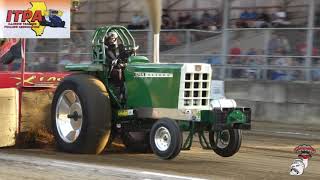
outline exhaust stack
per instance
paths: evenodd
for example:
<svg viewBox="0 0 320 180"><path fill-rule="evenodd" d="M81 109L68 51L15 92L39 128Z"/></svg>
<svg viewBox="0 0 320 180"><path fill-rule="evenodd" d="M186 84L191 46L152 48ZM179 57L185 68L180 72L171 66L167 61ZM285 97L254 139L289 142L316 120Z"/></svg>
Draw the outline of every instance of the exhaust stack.
<svg viewBox="0 0 320 180"><path fill-rule="evenodd" d="M147 6L149 17L150 23L152 27L153 37L153 63L159 63L160 47L160 31L161 27L162 5L162 1L160 0L145 0Z"/></svg>

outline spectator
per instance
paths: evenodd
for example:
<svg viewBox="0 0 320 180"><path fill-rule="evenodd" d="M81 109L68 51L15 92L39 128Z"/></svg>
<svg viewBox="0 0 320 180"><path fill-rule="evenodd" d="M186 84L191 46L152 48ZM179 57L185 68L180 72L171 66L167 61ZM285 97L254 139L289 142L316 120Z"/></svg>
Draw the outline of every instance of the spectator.
<svg viewBox="0 0 320 180"><path fill-rule="evenodd" d="M270 25L271 21L271 16L270 18L269 14L266 13L266 10L265 12L262 8L257 15L257 19L256 26L258 28L266 28L270 27L271 23Z"/></svg>
<svg viewBox="0 0 320 180"><path fill-rule="evenodd" d="M258 15L256 11L252 9L250 9L248 13L248 16L247 20L249 20L253 21L257 20Z"/></svg>
<svg viewBox="0 0 320 180"><path fill-rule="evenodd" d="M246 55L249 55L246 57L245 58L247 64L251 64L255 62L256 60L257 53L258 53L256 49L255 48L251 48L247 51Z"/></svg>
<svg viewBox="0 0 320 180"><path fill-rule="evenodd" d="M71 54L65 54L62 58L58 63L58 71L62 71L66 70L64 69L65 65L73 63L72 62L72 58Z"/></svg>
<svg viewBox="0 0 320 180"><path fill-rule="evenodd" d="M320 7L319 4L316 8L315 19L315 26L318 27L320 26Z"/></svg>
<svg viewBox="0 0 320 180"><path fill-rule="evenodd" d="M257 20L258 15L256 11L252 10L250 10L246 9L245 11L240 14L239 21L237 23L237 27L242 28L246 28L253 27L257 26L255 24Z"/></svg>
<svg viewBox="0 0 320 180"><path fill-rule="evenodd" d="M240 20L242 20L246 21L246 20L250 19L250 14L248 10L249 9L245 9L240 15Z"/></svg>
<svg viewBox="0 0 320 180"><path fill-rule="evenodd" d="M249 14L248 9L245 9L240 15L239 19L236 23L236 27L241 28L249 28L249 25L247 21L250 19L250 12Z"/></svg>
<svg viewBox="0 0 320 180"><path fill-rule="evenodd" d="M140 14L142 13L136 13L133 17L132 15L131 23L132 24L128 25L128 29L145 29L146 27L146 21L145 17Z"/></svg>
<svg viewBox="0 0 320 180"><path fill-rule="evenodd" d="M284 48L285 52L285 54L287 54L291 52L291 48L290 44L288 40L285 36L280 36L280 40L282 48Z"/></svg>
<svg viewBox="0 0 320 180"><path fill-rule="evenodd" d="M257 51L255 48L250 48L248 52L245 54L249 56L246 57L246 64L251 68L247 69L247 75L249 79L257 79L258 77L258 71L257 67L259 64L257 57L258 52Z"/></svg>
<svg viewBox="0 0 320 180"><path fill-rule="evenodd" d="M275 27L286 27L290 25L291 24L287 19L287 13L284 11L279 11L275 13L274 13L273 17L272 26Z"/></svg>
<svg viewBox="0 0 320 180"><path fill-rule="evenodd" d="M41 72L42 71L52 72L56 71L56 70L52 63L52 60L48 59L50 58L44 57L39 57L38 62L38 67L37 71Z"/></svg>
<svg viewBox="0 0 320 180"><path fill-rule="evenodd" d="M297 50L298 54L303 56L307 54L307 45L304 41L303 43L299 43L296 48L297 48ZM314 47L313 46L312 52L312 56L317 56L318 54L318 49Z"/></svg>
<svg viewBox="0 0 320 180"><path fill-rule="evenodd" d="M164 12L162 16L162 24L161 28L164 29L172 29L176 28L175 22L167 10L164 10Z"/></svg>
<svg viewBox="0 0 320 180"><path fill-rule="evenodd" d="M41 58L46 58L42 56L34 55L36 56L33 56L31 61L26 61L26 66L28 71L34 71L32 72L37 71L39 70L39 64L40 64L39 62Z"/></svg>
<svg viewBox="0 0 320 180"><path fill-rule="evenodd" d="M178 27L178 28L182 28L183 24L183 23L185 20L185 14L183 12L179 12L177 16L177 21L178 25L177 23Z"/></svg>
<svg viewBox="0 0 320 180"><path fill-rule="evenodd" d="M91 64L92 63L91 58L91 56L86 54L87 55L82 55L80 58L80 64Z"/></svg>
<svg viewBox="0 0 320 180"><path fill-rule="evenodd" d="M163 51L173 48L178 45L180 44L179 38L172 32L169 32L161 34L165 37L163 39L164 41L160 44L162 44L161 49L161 51Z"/></svg>
<svg viewBox="0 0 320 180"><path fill-rule="evenodd" d="M209 29L209 28L213 23L214 25L214 19L213 15L211 15L208 11L204 11L201 17L201 21L200 19L201 24L201 28L204 29Z"/></svg>
<svg viewBox="0 0 320 180"><path fill-rule="evenodd" d="M257 16L257 19L263 21L267 23L270 23L271 21L271 17L270 16L265 10L261 9L260 10Z"/></svg>
<svg viewBox="0 0 320 180"><path fill-rule="evenodd" d="M230 58L233 62L236 58L237 60L235 61L241 61L238 59L240 59L239 55L241 55L241 53L240 42L236 41L235 43L234 41L234 45L230 50Z"/></svg>
<svg viewBox="0 0 320 180"><path fill-rule="evenodd" d="M192 29L196 29L200 28L200 21L197 15L195 14L191 15L190 14L191 19L191 23L187 26L187 28Z"/></svg>
<svg viewBox="0 0 320 180"><path fill-rule="evenodd" d="M175 27L173 21L171 21L168 19L162 19L162 22L161 29L174 29Z"/></svg>
<svg viewBox="0 0 320 180"><path fill-rule="evenodd" d="M320 60L316 60L314 65L316 68L316 69L312 70L311 74L312 72L312 80L315 81L320 81Z"/></svg>
<svg viewBox="0 0 320 180"><path fill-rule="evenodd" d="M214 51L212 56L207 59L207 63L213 65L222 65L221 58L218 54L217 56L218 53Z"/></svg>
<svg viewBox="0 0 320 180"><path fill-rule="evenodd" d="M209 30L213 31L218 29L219 28L218 19L218 14L214 15L209 13L208 11L204 11L200 19L200 25L199 23L201 29Z"/></svg>
<svg viewBox="0 0 320 180"><path fill-rule="evenodd" d="M283 57L285 54L285 50L282 48L280 48L276 50L276 52L275 56L280 56L278 57L274 57L276 58L272 59L271 65L273 65L279 67L288 67L290 63L291 60L289 58L285 57ZM271 73L271 79L274 80L289 80L291 79L290 74L287 74L286 71L282 70L272 70Z"/></svg>
<svg viewBox="0 0 320 180"><path fill-rule="evenodd" d="M84 46L85 42L86 43L84 35L84 33L79 31L80 30L85 30L80 26L76 25L72 25L71 28L72 33L71 34L71 42L69 41L67 41L68 43L73 44L77 46Z"/></svg>
<svg viewBox="0 0 320 180"><path fill-rule="evenodd" d="M178 28L189 28L191 23L192 23L192 21L191 14L189 13L183 14L185 13L180 12L178 15Z"/></svg>
<svg viewBox="0 0 320 180"><path fill-rule="evenodd" d="M279 41L278 40L278 36L276 34L272 34L271 38L268 43L268 54L270 55L274 54L277 49L281 46Z"/></svg>
<svg viewBox="0 0 320 180"><path fill-rule="evenodd" d="M261 8L258 12L253 9L246 9L240 14L239 19L235 24L237 28L266 28L271 27L271 17L267 12L262 9Z"/></svg>
<svg viewBox="0 0 320 180"><path fill-rule="evenodd" d="M230 55L231 55L229 59L228 64L242 64L240 55L241 55L240 41L239 43L238 41L234 43L234 45L230 50ZM232 69L231 72L231 77L234 78L240 78L242 76L243 72L243 70L241 69Z"/></svg>
<svg viewBox="0 0 320 180"><path fill-rule="evenodd" d="M222 25L222 13L219 9L215 11L214 18L214 26L218 29L220 29Z"/></svg>
<svg viewBox="0 0 320 180"><path fill-rule="evenodd" d="M268 43L268 54L271 55L276 53L274 52L281 48L285 50L284 53L286 54L290 52L291 50L290 44L288 40L285 36L279 36L275 34L272 34L272 36Z"/></svg>
<svg viewBox="0 0 320 180"><path fill-rule="evenodd" d="M202 15L201 18L202 23L210 23L212 21L213 17L213 15L208 12L210 11L205 10Z"/></svg>
<svg viewBox="0 0 320 180"><path fill-rule="evenodd" d="M298 56L306 56L307 54L307 44L304 42L300 43L298 43L296 47L296 51ZM305 62L305 58L303 57L299 57L298 59L297 57L297 62L299 65L303 65ZM318 49L315 47L313 47L312 52L312 56L318 56Z"/></svg>

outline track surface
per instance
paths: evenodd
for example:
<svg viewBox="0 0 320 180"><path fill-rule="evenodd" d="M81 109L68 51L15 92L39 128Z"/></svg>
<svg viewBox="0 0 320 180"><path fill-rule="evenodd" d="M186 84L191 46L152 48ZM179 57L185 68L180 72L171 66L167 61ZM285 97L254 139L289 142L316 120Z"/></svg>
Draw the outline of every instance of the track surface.
<svg viewBox="0 0 320 180"><path fill-rule="evenodd" d="M303 175L297 177L289 176L289 167L294 159L297 157L292 151L294 147L300 144L310 144L320 152L320 141L317 135L318 131L312 127L300 128L296 126L278 126L274 127L269 124L258 124L253 131L243 133L243 141L241 149L235 156L228 158L222 158L217 155L211 150L202 150L196 141L190 151L182 151L176 159L169 161L160 160L152 154L131 154L124 152L109 152L102 155L77 155L57 152L53 149L0 149L0 179L66 179L70 180L75 179L173 179L190 179L194 178L203 179L289 179L320 179L320 153L314 155L309 162L309 166Z"/></svg>

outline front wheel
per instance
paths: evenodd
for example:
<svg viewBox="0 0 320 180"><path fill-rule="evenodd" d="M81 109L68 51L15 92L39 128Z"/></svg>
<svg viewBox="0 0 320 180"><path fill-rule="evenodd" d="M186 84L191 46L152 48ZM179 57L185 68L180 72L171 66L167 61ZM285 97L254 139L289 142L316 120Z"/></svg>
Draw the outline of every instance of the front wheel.
<svg viewBox="0 0 320 180"><path fill-rule="evenodd" d="M175 120L174 122L173 120L166 118L164 118L154 123L150 132L150 143L152 151L158 156L162 159L169 160L167 159L172 159L174 158L180 153L182 145L182 134L178 125Z"/></svg>
<svg viewBox="0 0 320 180"><path fill-rule="evenodd" d="M241 144L242 138L242 134L241 130L237 129L225 129L227 130L217 131L210 131L209 134L209 140L213 150L215 153L223 157L228 157L232 156L239 151Z"/></svg>

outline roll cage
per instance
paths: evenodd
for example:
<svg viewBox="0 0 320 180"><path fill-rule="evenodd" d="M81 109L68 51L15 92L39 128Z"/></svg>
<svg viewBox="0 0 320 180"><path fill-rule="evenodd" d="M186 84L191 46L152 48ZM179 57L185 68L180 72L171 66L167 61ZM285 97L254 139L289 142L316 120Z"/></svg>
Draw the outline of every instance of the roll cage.
<svg viewBox="0 0 320 180"><path fill-rule="evenodd" d="M107 58L105 52L105 40L106 34L107 34L111 31L113 31L117 33L120 40L124 47L126 51L133 51L136 46L135 41L132 35L131 34L125 27L121 26L103 26L105 27L100 27L95 31L92 42L92 51L93 49L92 57L93 63L102 64L107 64Z"/></svg>

